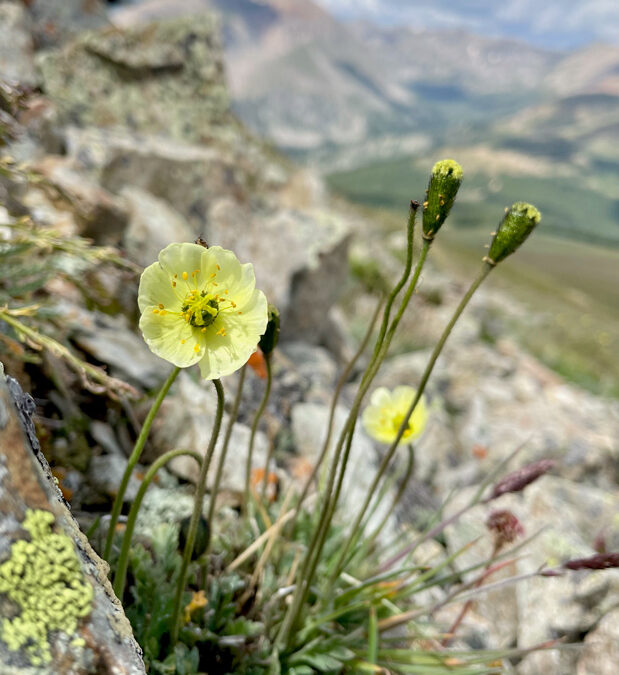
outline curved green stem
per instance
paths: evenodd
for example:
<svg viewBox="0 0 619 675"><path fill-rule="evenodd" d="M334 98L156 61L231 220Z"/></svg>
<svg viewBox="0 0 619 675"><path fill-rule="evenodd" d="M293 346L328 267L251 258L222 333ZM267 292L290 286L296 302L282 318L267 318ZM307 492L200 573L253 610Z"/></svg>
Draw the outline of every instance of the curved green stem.
<svg viewBox="0 0 619 675"><path fill-rule="evenodd" d="M170 374L158 393L145 420L130 456L115 499L112 510L103 554L103 558L109 562L115 528L122 508L124 496L132 473L135 466L139 460L155 417L160 407L172 384L180 372L180 367L175 367Z"/></svg>
<svg viewBox="0 0 619 675"><path fill-rule="evenodd" d="M200 469L194 500L194 506L188 529L186 543L184 551L176 590L174 608L172 616L172 631L171 640L173 646L177 643L180 627L182 598L185 587L187 572L193 550L200 517L202 511L203 501L206 490L206 479L209 466L212 458L222 421L224 402L224 391L220 380L216 378L213 382L217 393L217 406L214 424L208 448ZM216 495L212 494L210 499L216 499Z"/></svg>
<svg viewBox="0 0 619 675"><path fill-rule="evenodd" d="M114 578L114 592L120 600L124 590L128 561L132 536L140 507L147 489L154 478L158 470L168 462L178 456L186 455L192 457L197 461L199 465L202 463L202 458L197 452L188 450L176 449L165 453L154 462L146 473L134 500L128 517Z"/></svg>
<svg viewBox="0 0 619 675"><path fill-rule="evenodd" d="M467 292L460 302L453 315L442 334L434 349L422 376L414 399L405 415L394 440L385 454L373 481L367 492L363 505L351 527L349 536L340 554L340 560L336 569L341 572L341 565L351 545L372 498L396 450L398 444L408 426L408 422L422 396L435 364L455 324L475 292L493 268L491 264L485 263L479 275L472 283Z"/></svg>
<svg viewBox="0 0 619 675"><path fill-rule="evenodd" d="M267 380L265 390L261 401L252 421L246 464L245 486L244 493L244 506L247 511L249 503L250 491L251 467L255 437L259 422L266 407L270 395L272 382L271 354L264 354L267 373Z"/></svg>
<svg viewBox="0 0 619 675"><path fill-rule="evenodd" d="M213 495L210 501L207 521L212 529L215 511L216 500L222 476L229 443L234 425L237 420L247 368L247 364L245 364L240 371L238 385L232 409L230 413L228 422L220 455L211 493ZM208 554L212 538L210 536L204 556Z"/></svg>

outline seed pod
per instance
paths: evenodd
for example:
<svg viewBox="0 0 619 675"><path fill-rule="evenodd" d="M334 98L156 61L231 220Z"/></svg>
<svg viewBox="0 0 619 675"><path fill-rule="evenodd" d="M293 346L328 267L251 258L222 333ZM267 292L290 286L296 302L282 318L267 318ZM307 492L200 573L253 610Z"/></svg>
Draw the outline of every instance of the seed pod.
<svg viewBox="0 0 619 675"><path fill-rule="evenodd" d="M562 565L565 569L575 570L588 569L595 570L613 568L619 567L619 553L616 552L612 553L600 553L587 558L575 559L568 561Z"/></svg>
<svg viewBox="0 0 619 675"><path fill-rule="evenodd" d="M508 209L493 238L488 253L484 260L490 264L495 265L517 250L541 220L541 215L537 208L525 202L516 202Z"/></svg>
<svg viewBox="0 0 619 675"><path fill-rule="evenodd" d="M431 241L445 221L450 211L463 178L463 169L456 161L449 159L438 161L433 167L426 194L426 200L423 206L423 237Z"/></svg>
<svg viewBox="0 0 619 675"><path fill-rule="evenodd" d="M280 330L280 315L278 309L273 305L269 303L268 310L268 322L265 332L260 339L258 345L265 356L268 357L275 348L278 341Z"/></svg>
<svg viewBox="0 0 619 675"><path fill-rule="evenodd" d="M555 466L555 461L550 459L543 459L525 466L520 469L509 474L495 484L489 498L484 501L488 502L506 493L519 492L550 470Z"/></svg>

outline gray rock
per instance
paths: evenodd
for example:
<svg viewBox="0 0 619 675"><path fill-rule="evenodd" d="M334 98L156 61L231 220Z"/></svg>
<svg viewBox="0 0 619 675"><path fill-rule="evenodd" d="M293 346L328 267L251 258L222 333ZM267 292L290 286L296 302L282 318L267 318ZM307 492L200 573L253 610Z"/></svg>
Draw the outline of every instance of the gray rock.
<svg viewBox="0 0 619 675"><path fill-rule="evenodd" d="M330 335L336 330L329 316L329 309L338 298L347 275L347 251L350 229L347 220L336 214L320 209L308 210L276 209L256 213L238 206L231 200L220 200L210 209L208 231L212 240L234 250L241 259L253 260L258 284L281 311L281 340L301 340L314 344L329 344Z"/></svg>
<svg viewBox="0 0 619 675"><path fill-rule="evenodd" d="M335 361L329 352L324 348L298 341L282 343L277 355L277 362L282 370L278 380L282 386L288 389L295 389L302 392L303 400L307 402L327 404L330 402L338 373Z"/></svg>
<svg viewBox="0 0 619 675"><path fill-rule="evenodd" d="M576 675L615 675L619 661L619 607L604 616L593 630L586 636L583 650L578 660L576 671Z"/></svg>
<svg viewBox="0 0 619 675"><path fill-rule="evenodd" d="M23 4L16 2L1 2L0 7L0 79L13 80L25 85L34 85L36 81L36 74L34 66L33 45L31 34L30 18Z"/></svg>
<svg viewBox="0 0 619 675"><path fill-rule="evenodd" d="M553 568L572 558L585 557L593 554L593 541L600 528L605 530L609 541L614 541L618 529L615 516L619 503L617 494L552 476L545 476L518 494L504 495L490 504L476 506L445 531L449 551L454 552L472 540L479 539L454 562L459 569L487 560L492 550L492 538L485 528L485 520L494 509L507 509L516 515L524 527L527 536L537 535L525 548L509 570L512 575L532 573L544 564ZM564 634L572 641L592 629L601 618L619 602L619 574L615 569L589 573L582 572L549 578L535 577L480 595L476 603L476 611L492 623L491 646L514 643L523 649ZM518 673L537 673L544 663L553 672L574 672L574 656L544 653L527 656L519 668ZM471 488L459 495L446 509L446 517L455 512L472 496L475 489ZM466 579L471 580L480 572L469 572ZM501 578L493 576L488 582Z"/></svg>
<svg viewBox="0 0 619 675"><path fill-rule="evenodd" d="M68 323L75 331L75 342L85 351L101 362L109 365L114 372L143 388L152 388L161 383L169 369L169 364L152 353L140 335L133 330L122 315L113 316L95 312L78 311L69 307L65 316Z"/></svg>
<svg viewBox="0 0 619 675"><path fill-rule="evenodd" d="M60 198L75 215L79 233L91 238L98 244L117 244L127 223L128 217L122 201L95 183L82 173L77 172L66 158L48 157L36 164L36 168L44 175L48 182L56 191Z"/></svg>
<svg viewBox="0 0 619 675"><path fill-rule="evenodd" d="M29 510L49 518L56 538L60 537L71 545L67 550L74 554L78 563L78 570L71 572L57 568L58 578L77 584L91 593L86 615L78 617L69 634L60 630L48 630L44 634L43 650L39 651L42 661L37 663L32 657L38 650L29 651L24 643L19 649L10 649L4 640L0 641L0 671L4 673L26 674L34 672L51 675L61 672L89 673L100 672L122 672L128 675L138 675L145 672L140 649L133 637L131 627L107 578L107 565L99 558L77 526L60 493L45 459L32 448L23 431L22 424L3 377L0 381L0 444L4 450L0 458L0 496L2 505L0 535L0 560L3 566L11 559L13 544L19 540L28 542L31 538L22 527ZM44 567L63 564L51 558L40 562L41 590L46 581ZM37 622L44 626L49 619L43 608L37 608ZM21 609L17 606L3 619L9 623ZM30 591L37 593L36 583Z"/></svg>
<svg viewBox="0 0 619 675"><path fill-rule="evenodd" d="M45 91L57 105L62 120L83 126L113 127L120 126L141 132L164 134L173 138L194 141L206 141L211 135L213 126L226 120L229 106L223 74L223 65L216 22L210 14L197 17L188 17L126 31L112 29L84 35L61 50L42 55L39 64ZM45 5L48 0L43 0L36 5Z"/></svg>
<svg viewBox="0 0 619 675"><path fill-rule="evenodd" d="M28 5L32 19L34 36L38 47L46 47L57 46L85 30L95 29L109 24L106 16L104 0L31 0Z"/></svg>
<svg viewBox="0 0 619 675"><path fill-rule="evenodd" d="M123 240L124 247L129 257L136 262L145 267L156 261L159 253L166 246L173 242L193 241L196 235L182 216L164 201L136 187L126 186L120 193L125 200L129 211L129 223L124 233Z"/></svg>
<svg viewBox="0 0 619 675"><path fill-rule="evenodd" d="M127 465L127 458L123 456L115 454L107 454L92 457L88 469L88 478L90 483L101 493L108 496L115 496L117 492ZM136 476L132 475L129 481L126 492L123 501L130 502L134 500L141 483Z"/></svg>

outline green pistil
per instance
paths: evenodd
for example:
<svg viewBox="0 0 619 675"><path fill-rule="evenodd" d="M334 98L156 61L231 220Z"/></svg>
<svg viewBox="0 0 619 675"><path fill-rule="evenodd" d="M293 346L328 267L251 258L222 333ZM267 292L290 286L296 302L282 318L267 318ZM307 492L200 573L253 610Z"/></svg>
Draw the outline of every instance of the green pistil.
<svg viewBox="0 0 619 675"><path fill-rule="evenodd" d="M188 320L191 326L200 328L210 326L215 320L219 313L219 303L217 299L204 291L202 291L198 297L190 300L183 305L182 311L185 316L189 316Z"/></svg>

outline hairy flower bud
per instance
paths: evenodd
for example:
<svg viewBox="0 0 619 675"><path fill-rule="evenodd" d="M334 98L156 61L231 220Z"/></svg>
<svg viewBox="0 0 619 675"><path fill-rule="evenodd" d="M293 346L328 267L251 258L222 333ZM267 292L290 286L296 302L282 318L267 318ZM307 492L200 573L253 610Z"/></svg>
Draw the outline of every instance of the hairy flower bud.
<svg viewBox="0 0 619 675"><path fill-rule="evenodd" d="M508 510L498 510L491 513L486 522L486 527L495 535L495 544L497 551L506 544L511 543L516 539L524 534L524 528L516 516Z"/></svg>
<svg viewBox="0 0 619 675"><path fill-rule="evenodd" d="M484 260L492 265L497 264L517 250L541 220L541 215L537 208L525 202L516 202L508 209L493 238L488 253Z"/></svg>
<svg viewBox="0 0 619 675"><path fill-rule="evenodd" d="M423 207L423 237L431 241L445 221L452 207L463 178L463 169L456 161L449 159L438 161L433 167Z"/></svg>
<svg viewBox="0 0 619 675"><path fill-rule="evenodd" d="M550 459L543 459L525 466L520 469L509 474L495 484L491 494L485 501L488 502L506 493L520 492L527 486L552 469L555 465L555 461Z"/></svg>
<svg viewBox="0 0 619 675"><path fill-rule="evenodd" d="M268 322L265 332L261 337L259 341L259 346L264 355L268 357L275 348L279 339L280 327L280 315L278 310L274 305L270 304L268 306Z"/></svg>

